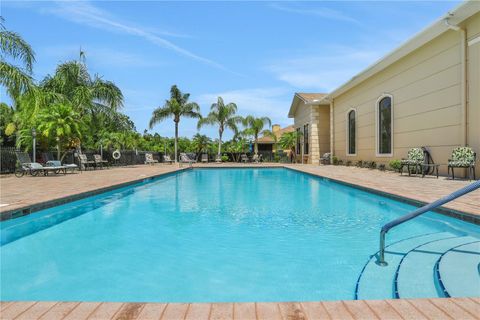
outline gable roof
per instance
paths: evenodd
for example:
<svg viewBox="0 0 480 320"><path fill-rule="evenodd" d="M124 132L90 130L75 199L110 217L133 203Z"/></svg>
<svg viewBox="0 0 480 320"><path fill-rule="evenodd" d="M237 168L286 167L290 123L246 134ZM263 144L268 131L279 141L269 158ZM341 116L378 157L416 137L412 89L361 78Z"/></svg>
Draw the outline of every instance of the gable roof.
<svg viewBox="0 0 480 320"><path fill-rule="evenodd" d="M293 125L291 125L274 132L278 140L284 133L285 133L294 131L295 129ZM263 136L258 139L258 143L274 143L274 141L272 137L268 136Z"/></svg>
<svg viewBox="0 0 480 320"><path fill-rule="evenodd" d="M329 104L329 102L325 102L321 103L323 99L328 94L324 93L295 93L288 115L291 118L293 118L298 107L300 103L302 103L306 105L312 105Z"/></svg>

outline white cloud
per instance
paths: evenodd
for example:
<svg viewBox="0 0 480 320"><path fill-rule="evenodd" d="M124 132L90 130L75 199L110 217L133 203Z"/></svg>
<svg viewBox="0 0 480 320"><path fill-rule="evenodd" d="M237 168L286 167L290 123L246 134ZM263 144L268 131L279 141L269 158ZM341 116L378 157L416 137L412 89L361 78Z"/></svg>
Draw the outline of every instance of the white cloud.
<svg viewBox="0 0 480 320"><path fill-rule="evenodd" d="M121 51L107 47L89 46L80 47L75 45L56 45L52 46L47 46L40 49L39 53L43 54L53 59L62 61L72 59L78 59L80 49L84 52L87 60L87 63L90 64L114 67L130 68L131 67L135 68L140 67L157 67L166 65L166 63L160 61L149 59L140 55Z"/></svg>
<svg viewBox="0 0 480 320"><path fill-rule="evenodd" d="M315 7L303 8L296 5L288 4L284 4L274 3L269 5L276 10L285 12L297 14L314 16L327 19L353 23L358 24L359 21L339 11L332 9L324 7Z"/></svg>
<svg viewBox="0 0 480 320"><path fill-rule="evenodd" d="M271 119L273 123L278 123L282 125L288 124L292 121L287 118L287 116L293 94L292 90L282 87L273 87L269 88L258 88L235 90L213 93L203 94L192 100L197 101L202 105L205 106L202 112L207 113L211 104L217 101L217 97L221 96L226 103L235 102L238 107L238 113L241 115L267 116Z"/></svg>
<svg viewBox="0 0 480 320"><path fill-rule="evenodd" d="M381 57L384 51L378 51L366 49L361 49L341 47L324 46L318 53L312 53L300 55L293 58L279 59L267 65L266 69L274 74L278 80L284 81L292 86L301 90L312 89L328 92L334 89L351 78L356 74Z"/></svg>
<svg viewBox="0 0 480 320"><path fill-rule="evenodd" d="M118 32L138 37L150 42L158 46L175 52L186 57L225 71L231 72L222 65L214 61L196 54L186 49L182 48L150 31L147 29L136 26L120 21L107 12L96 7L88 1L57 1L54 8L45 9L42 11L49 13L54 14L68 20L81 24L112 32Z"/></svg>

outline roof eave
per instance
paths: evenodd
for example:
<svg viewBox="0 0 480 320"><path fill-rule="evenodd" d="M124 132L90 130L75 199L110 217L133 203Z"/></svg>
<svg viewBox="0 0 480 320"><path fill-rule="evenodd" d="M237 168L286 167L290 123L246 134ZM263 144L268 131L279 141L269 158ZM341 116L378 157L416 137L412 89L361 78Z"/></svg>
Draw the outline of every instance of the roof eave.
<svg viewBox="0 0 480 320"><path fill-rule="evenodd" d="M456 25L462 22L480 11L480 2L472 1L466 1L453 10L448 13L432 24L417 34L412 38L379 60L374 63L358 74L323 98L322 100L335 98L360 83L366 80L419 48L450 29L445 24L445 19L448 17L451 24Z"/></svg>

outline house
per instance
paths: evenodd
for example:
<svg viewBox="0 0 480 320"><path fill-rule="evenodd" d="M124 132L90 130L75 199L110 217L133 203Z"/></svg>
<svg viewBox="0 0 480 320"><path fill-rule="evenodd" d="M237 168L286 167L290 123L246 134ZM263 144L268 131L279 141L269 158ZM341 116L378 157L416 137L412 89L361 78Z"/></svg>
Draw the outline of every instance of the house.
<svg viewBox="0 0 480 320"><path fill-rule="evenodd" d="M271 131L275 137L275 139L271 136L267 135L264 135L257 140L259 153L260 152L271 152L275 151L275 145L283 134L288 132L292 132L295 130L293 125L288 126L284 128L281 128L279 124L274 124ZM283 150L284 152L288 152L290 150Z"/></svg>
<svg viewBox="0 0 480 320"><path fill-rule="evenodd" d="M319 154L327 150L343 161L374 161L378 164L388 164L389 160L405 158L410 147L426 146L437 164L446 164L453 149L458 146L469 146L480 154L480 2L466 1L393 51L328 94L295 94L288 116L294 118L294 127L305 133L305 152L310 163L318 163ZM441 173L446 174L447 166L441 166ZM476 168L478 174L480 169L478 164Z"/></svg>
<svg viewBox="0 0 480 320"><path fill-rule="evenodd" d="M318 163L322 153L330 152L330 105L326 102L321 103L327 94L317 93L295 93L289 113L289 117L294 119L294 128L302 134L297 141L296 153L298 160L302 158L304 163Z"/></svg>

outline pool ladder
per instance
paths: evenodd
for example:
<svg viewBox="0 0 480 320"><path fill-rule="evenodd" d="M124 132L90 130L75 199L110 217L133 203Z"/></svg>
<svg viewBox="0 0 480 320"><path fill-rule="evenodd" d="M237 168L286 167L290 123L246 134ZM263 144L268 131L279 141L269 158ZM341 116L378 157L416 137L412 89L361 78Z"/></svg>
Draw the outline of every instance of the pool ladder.
<svg viewBox="0 0 480 320"><path fill-rule="evenodd" d="M386 224L381 228L380 235L380 248L378 256L376 263L381 266L385 266L389 264L385 260L385 243L386 233L394 227L399 225L416 217L424 213L437 208L445 204L480 188L480 179L450 194L431 203L421 207L416 210L397 219L391 221Z"/></svg>

